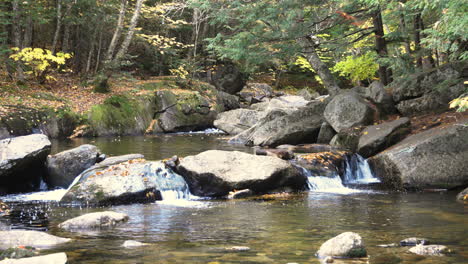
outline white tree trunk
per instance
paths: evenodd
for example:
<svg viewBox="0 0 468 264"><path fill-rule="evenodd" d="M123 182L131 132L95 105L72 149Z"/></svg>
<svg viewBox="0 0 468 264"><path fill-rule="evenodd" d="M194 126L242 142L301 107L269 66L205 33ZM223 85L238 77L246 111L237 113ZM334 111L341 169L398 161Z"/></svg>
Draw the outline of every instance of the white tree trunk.
<svg viewBox="0 0 468 264"><path fill-rule="evenodd" d="M119 50L116 55L115 60L118 61L122 59L125 55L126 54L135 32L135 29L137 25L139 16L140 16L142 6L145 0L137 0L137 1L133 15L131 19L129 30Z"/></svg>
<svg viewBox="0 0 468 264"><path fill-rule="evenodd" d="M117 25L116 27L112 38L108 49L106 55L106 61L111 61L116 47L121 34L123 28L125 15L126 11L127 0L121 0L121 2L118 20Z"/></svg>
<svg viewBox="0 0 468 264"><path fill-rule="evenodd" d="M59 37L62 24L62 0L57 0L57 20L56 29L54 35L51 51L53 52L51 53L55 53Z"/></svg>
<svg viewBox="0 0 468 264"><path fill-rule="evenodd" d="M13 43L15 47L21 48L21 33L19 24L20 18L19 11L20 7L19 4L20 0L15 0L12 2L13 16L14 18L12 24L12 31ZM18 61L16 64L17 79L22 82L24 82L25 78L23 70L21 64L22 63Z"/></svg>

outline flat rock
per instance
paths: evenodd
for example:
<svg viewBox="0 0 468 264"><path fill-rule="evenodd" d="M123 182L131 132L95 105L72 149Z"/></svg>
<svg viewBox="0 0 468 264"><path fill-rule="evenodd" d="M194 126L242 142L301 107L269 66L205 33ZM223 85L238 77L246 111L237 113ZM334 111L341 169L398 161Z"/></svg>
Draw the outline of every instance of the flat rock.
<svg viewBox="0 0 468 264"><path fill-rule="evenodd" d="M381 179L383 184L396 189L412 188L421 189L449 189L468 185L468 172L466 168L468 157L468 127L465 120L460 122L440 127L433 128L417 134L408 137L399 143L369 159L371 165L374 169L375 174Z"/></svg>
<svg viewBox="0 0 468 264"><path fill-rule="evenodd" d="M57 245L71 241L71 239L67 238L63 238L51 235L44 232L24 230L12 230L8 231L0 231L0 249L4 249L13 248L20 246L28 246L41 249L44 248L50 248Z"/></svg>
<svg viewBox="0 0 468 264"><path fill-rule="evenodd" d="M366 127L362 132L358 142L357 151L359 154L365 157L369 157L391 146L400 141L410 133L410 118L404 117L399 119L392 121Z"/></svg>
<svg viewBox="0 0 468 264"><path fill-rule="evenodd" d="M94 165L97 161L99 154L99 150L96 146L85 144L73 149L61 152L54 155L49 155L47 158L47 164L48 174L46 178L46 181L50 187L60 187L67 188L80 173Z"/></svg>
<svg viewBox="0 0 468 264"><path fill-rule="evenodd" d="M177 167L177 172L184 177L190 188L191 193L200 196L207 196L218 197L227 195L231 191L236 190L249 189L256 193L265 193L271 191L280 189L295 190L305 190L307 183L307 179L294 167L288 162L276 157L266 156L258 156L236 151L229 151L209 150L194 156L189 156L182 159Z"/></svg>
<svg viewBox="0 0 468 264"><path fill-rule="evenodd" d="M68 230L93 229L100 229L111 228L128 221L129 218L127 214L108 211L103 212L99 212L91 213L79 216L68 220L58 225L60 228Z"/></svg>
<svg viewBox="0 0 468 264"><path fill-rule="evenodd" d="M335 257L354 258L363 257L367 256L366 250L364 244L360 235L356 233L350 232L346 232L328 240L322 245L317 253L319 257L323 258L327 256Z"/></svg>
<svg viewBox="0 0 468 264"><path fill-rule="evenodd" d="M41 179L45 173L45 168L44 164L47 156L50 152L51 144L47 136L40 134L33 134L35 135L22 136L0 140L0 184L8 193L19 192L25 192L37 190L39 187Z"/></svg>
<svg viewBox="0 0 468 264"><path fill-rule="evenodd" d="M217 118L214 122L215 127L222 130L231 135L235 135L240 133L256 124L259 120L264 114L258 111L246 109L237 109L229 111L218 114Z"/></svg>
<svg viewBox="0 0 468 264"><path fill-rule="evenodd" d="M425 238L412 237L404 239L399 242L400 246L411 246L422 245L426 245L430 244L429 240Z"/></svg>
<svg viewBox="0 0 468 264"><path fill-rule="evenodd" d="M450 253L450 251L446 246L442 245L417 245L417 246L410 248L409 251L415 254L421 255L436 256L443 256L448 253Z"/></svg>
<svg viewBox="0 0 468 264"><path fill-rule="evenodd" d="M141 247L142 246L148 245L147 243L143 243L138 241L132 240L129 240L125 241L122 245L122 247L129 248Z"/></svg>
<svg viewBox="0 0 468 264"><path fill-rule="evenodd" d="M67 257L66 253L62 252L63 253L58 253L41 256L29 257L30 258L12 259L7 259L0 261L0 264L63 264L67 263Z"/></svg>

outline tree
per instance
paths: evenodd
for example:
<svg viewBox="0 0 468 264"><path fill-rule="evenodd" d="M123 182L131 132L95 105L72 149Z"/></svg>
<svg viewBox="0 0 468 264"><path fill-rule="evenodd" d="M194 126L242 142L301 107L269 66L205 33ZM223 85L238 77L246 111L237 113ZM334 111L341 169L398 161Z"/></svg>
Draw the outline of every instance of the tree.
<svg viewBox="0 0 468 264"><path fill-rule="evenodd" d="M131 19L129 29L125 38L120 48L115 57L115 61L118 61L122 59L126 54L132 40L133 36L135 32L135 29L137 25L139 16L140 16L142 6L145 1L146 0L137 0L132 18Z"/></svg>

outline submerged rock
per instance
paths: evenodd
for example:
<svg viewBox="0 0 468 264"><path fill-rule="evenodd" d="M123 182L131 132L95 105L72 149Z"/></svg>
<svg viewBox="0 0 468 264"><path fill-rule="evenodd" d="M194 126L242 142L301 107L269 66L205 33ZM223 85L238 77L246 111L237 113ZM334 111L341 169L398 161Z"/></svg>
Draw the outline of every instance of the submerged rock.
<svg viewBox="0 0 468 264"><path fill-rule="evenodd" d="M423 245L427 245L430 243L428 239L415 237L410 237L412 238L407 238L402 240L399 242L400 246L410 246Z"/></svg>
<svg viewBox="0 0 468 264"><path fill-rule="evenodd" d="M364 129L361 133L358 144L357 148L357 152L361 155L365 157L369 157L391 146L400 141L410 133L410 118L404 117L393 121L387 122L377 125L369 126Z"/></svg>
<svg viewBox="0 0 468 264"><path fill-rule="evenodd" d="M229 151L209 150L194 156L189 156L182 159L177 167L177 172L184 177L188 184L192 193L199 196L207 196L218 197L227 195L231 191L236 190L249 189L256 193L265 193L278 190L304 190L307 185L307 178L302 174L288 162L275 157L265 156L258 156L236 151Z"/></svg>
<svg viewBox="0 0 468 264"><path fill-rule="evenodd" d="M430 188L445 188L449 189L461 186L466 186L468 183L468 172L466 169L466 163L468 159L468 127L465 120L460 122L442 127L437 127L408 137L403 141L371 158L370 163L376 174L382 181L386 185L397 189L408 188L415 188L419 189Z"/></svg>
<svg viewBox="0 0 468 264"><path fill-rule="evenodd" d="M54 155L49 155L47 158L47 164L48 174L46 178L49 187L60 187L67 188L80 173L94 165L97 161L100 152L96 146L85 144L73 149L58 153Z"/></svg>
<svg viewBox="0 0 468 264"><path fill-rule="evenodd" d="M322 245L317 253L319 257L323 258L327 256L336 257L353 258L366 257L367 253L364 244L360 235L356 233L350 232L346 232L328 240Z"/></svg>
<svg viewBox="0 0 468 264"><path fill-rule="evenodd" d="M251 247L243 246L234 246L232 247L226 247L225 250L229 252L243 252L252 250L249 248Z"/></svg>
<svg viewBox="0 0 468 264"><path fill-rule="evenodd" d="M71 239L67 238L63 238L51 235L44 232L24 230L11 230L9 231L0 231L0 249L15 248L19 246L27 246L41 249L44 248L48 248L64 243L71 241Z"/></svg>
<svg viewBox="0 0 468 264"><path fill-rule="evenodd" d="M67 257L66 253L63 252L61 253L50 254L48 255L31 257L18 259L8 259L1 261L0 260L0 264L66 264L67 262Z"/></svg>
<svg viewBox="0 0 468 264"><path fill-rule="evenodd" d="M129 240L125 241L122 245L122 247L128 248L132 248L144 246L148 245L147 243L143 243L138 241L132 240Z"/></svg>
<svg viewBox="0 0 468 264"><path fill-rule="evenodd" d="M466 188L458 194L456 198L459 201L466 203L468 203L468 188Z"/></svg>
<svg viewBox="0 0 468 264"><path fill-rule="evenodd" d="M103 212L99 212L91 213L79 216L68 220L58 225L60 228L68 230L93 229L99 229L110 228L128 221L129 218L127 214L108 211Z"/></svg>
<svg viewBox="0 0 468 264"><path fill-rule="evenodd" d="M47 156L50 152L51 148L51 143L46 135L38 134L33 134L35 135L22 136L0 140L0 153L1 157L0 162L0 185L4 192L8 193L33 191L38 189L42 178L45 173L45 168L44 164Z"/></svg>
<svg viewBox="0 0 468 264"><path fill-rule="evenodd" d="M372 123L376 112L372 105L366 101L356 93L351 91L345 91L334 97L326 107L324 112L324 116L327 122L332 126L334 130L338 132L358 126L368 125Z"/></svg>
<svg viewBox="0 0 468 264"><path fill-rule="evenodd" d="M146 203L162 200L164 191L172 191L180 193L180 195L188 195L188 188L183 178L170 170L161 162L152 162L141 160L132 160L125 162L107 166L99 165L82 173L79 180L64 196L61 201L67 203L79 203L96 206L101 205L117 204ZM105 163L107 159L102 162Z"/></svg>
<svg viewBox="0 0 468 264"><path fill-rule="evenodd" d="M415 254L421 255L438 256L442 256L446 254L451 252L446 246L440 245L417 245L417 246L410 248L409 251Z"/></svg>

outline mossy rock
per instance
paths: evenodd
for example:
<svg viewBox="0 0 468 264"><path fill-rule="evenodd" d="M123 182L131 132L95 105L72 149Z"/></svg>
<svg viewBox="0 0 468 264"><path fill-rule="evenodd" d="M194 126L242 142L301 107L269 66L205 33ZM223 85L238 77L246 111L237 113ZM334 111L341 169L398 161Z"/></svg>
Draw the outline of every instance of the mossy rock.
<svg viewBox="0 0 468 264"><path fill-rule="evenodd" d="M3 251L0 251L0 261L7 258L10 259L17 259L29 257L32 257L36 255L36 252L34 248L30 247L26 247L22 248L10 248Z"/></svg>

